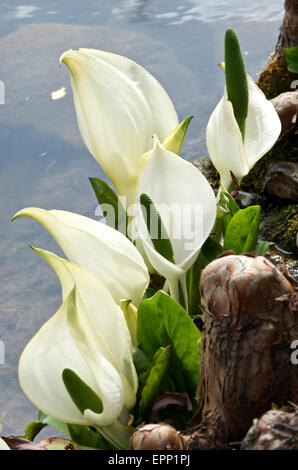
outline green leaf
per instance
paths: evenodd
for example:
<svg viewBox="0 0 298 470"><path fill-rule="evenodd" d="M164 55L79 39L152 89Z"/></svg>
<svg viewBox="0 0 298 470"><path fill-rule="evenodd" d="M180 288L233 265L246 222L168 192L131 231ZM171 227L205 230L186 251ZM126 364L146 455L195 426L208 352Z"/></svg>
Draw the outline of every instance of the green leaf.
<svg viewBox="0 0 298 470"><path fill-rule="evenodd" d="M83 447L88 447L93 449L106 450L113 450L116 448L112 444L107 441L100 433L90 427L72 424L68 424L69 433L72 441L76 444Z"/></svg>
<svg viewBox="0 0 298 470"><path fill-rule="evenodd" d="M70 437L69 432L68 425L65 423L61 421L55 419L46 414L40 410L39 413L38 417L40 421L46 425L48 425L58 430L67 436Z"/></svg>
<svg viewBox="0 0 298 470"><path fill-rule="evenodd" d="M39 433L43 428L47 426L47 424L40 421L38 422L32 422L30 423L26 426L24 434L23 433L22 438L26 439L30 441L33 441L34 439Z"/></svg>
<svg viewBox="0 0 298 470"><path fill-rule="evenodd" d="M240 208L234 198L227 192L222 192L220 196L220 204L222 208L228 212L227 214L223 215L222 220L223 235L225 233L228 225L232 218L240 209Z"/></svg>
<svg viewBox="0 0 298 470"><path fill-rule="evenodd" d="M147 228L148 232L150 236L155 249L158 253L169 261L174 263L174 254L172 246L168 236L167 231L162 221L161 217L156 208L153 202L150 197L146 194L142 193L140 197L140 202L142 207L143 215ZM152 230L153 232L153 238L152 235Z"/></svg>
<svg viewBox="0 0 298 470"><path fill-rule="evenodd" d="M201 310L200 306L201 302L200 287L199 289L201 273L204 268L212 261L224 251L222 246L215 240L211 237L208 237L201 249L196 261L187 273L186 281L187 285L188 295L188 300L189 304L188 307L189 315L194 316L201 315Z"/></svg>
<svg viewBox="0 0 298 470"><path fill-rule="evenodd" d="M240 209L232 218L227 228L224 239L224 250L233 250L237 254L251 252L255 251L257 244L260 221L260 206L256 205L257 206L250 206L245 209Z"/></svg>
<svg viewBox="0 0 298 470"><path fill-rule="evenodd" d="M224 250L222 246L215 240L211 237L208 237L201 249L202 253L204 257L204 267L208 265L209 263L215 259L221 254L225 251Z"/></svg>
<svg viewBox="0 0 298 470"><path fill-rule="evenodd" d="M152 287L148 287L145 292L143 298L143 299L152 298L150 297L154 296L157 291L158 290L153 289Z"/></svg>
<svg viewBox="0 0 298 470"><path fill-rule="evenodd" d="M153 357L150 369L147 374L145 382L143 387L141 391L140 398L138 405L138 419L146 418L147 414L149 413L156 398L160 395L163 385L163 381L168 371L170 363L171 355L170 346L159 348Z"/></svg>
<svg viewBox="0 0 298 470"><path fill-rule="evenodd" d="M292 48L284 49L286 59L288 67L288 70L293 73L298 73L298 47L294 47Z"/></svg>
<svg viewBox="0 0 298 470"><path fill-rule="evenodd" d="M192 120L193 116L190 116L180 123L166 138L163 142L163 146L168 150L173 153L178 154L181 148L186 133L191 120Z"/></svg>
<svg viewBox="0 0 298 470"><path fill-rule="evenodd" d="M148 371L150 365L150 361L149 360L143 351L137 346L136 346L132 348L133 361L138 375L139 376L143 373Z"/></svg>
<svg viewBox="0 0 298 470"><path fill-rule="evenodd" d="M155 353L161 346L164 346L164 339L162 335L164 327L174 347L177 355L181 363L184 379L187 386L187 391L191 398L195 393L198 381L200 362L200 357L198 353L198 341L201 337L201 333L195 325L186 311L172 298L162 291L158 291L152 298L143 300L140 305L138 310L137 333L137 337L141 348L148 358L152 360Z"/></svg>
<svg viewBox="0 0 298 470"><path fill-rule="evenodd" d="M91 184L97 199L99 203L102 207L104 216L108 225L125 234L126 234L127 221L126 218L126 213L117 196L111 188L103 180L96 178L89 178Z"/></svg>
<svg viewBox="0 0 298 470"><path fill-rule="evenodd" d="M269 246L273 244L272 242L268 242L263 240L258 240L257 245L255 250L255 254L258 256L262 256L266 255L269 251Z"/></svg>
<svg viewBox="0 0 298 470"><path fill-rule="evenodd" d="M247 76L245 66L240 47L236 33L231 29L227 29L225 36L225 64L226 84L228 99L232 103L235 117L242 135L244 142L245 134L245 122L247 117L248 111L249 97Z"/></svg>
<svg viewBox="0 0 298 470"><path fill-rule="evenodd" d="M205 266L205 261L204 256L201 251L200 252L195 262L188 272L187 271L186 281L188 296L188 307L189 315L193 316L201 314L200 305L201 297L200 292L199 285L201 273L202 270Z"/></svg>
<svg viewBox="0 0 298 470"><path fill-rule="evenodd" d="M103 410L103 405L101 400L91 388L74 372L70 369L64 369L62 373L62 379L65 386L71 398L78 409L83 414L86 409L89 409L95 413L100 414Z"/></svg>
<svg viewBox="0 0 298 470"><path fill-rule="evenodd" d="M176 353L175 348L171 339L168 334L164 324L161 329L161 337L164 343L164 346L170 346L171 356L170 360L170 364L169 371L175 371L174 378L170 372L168 379L172 379L174 387L167 390L167 391L171 391L184 392L187 388L185 382L181 363Z"/></svg>

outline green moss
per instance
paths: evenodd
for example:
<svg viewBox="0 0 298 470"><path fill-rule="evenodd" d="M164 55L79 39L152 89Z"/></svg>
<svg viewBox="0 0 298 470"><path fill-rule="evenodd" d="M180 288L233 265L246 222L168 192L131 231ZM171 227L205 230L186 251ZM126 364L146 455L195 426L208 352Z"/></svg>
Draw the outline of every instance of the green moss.
<svg viewBox="0 0 298 470"><path fill-rule="evenodd" d="M274 98L280 94L287 91L291 91L291 86L292 82L298 78L298 74L295 74L288 71L287 64L284 56L278 60L270 62L268 64L261 73L257 83L268 99Z"/></svg>

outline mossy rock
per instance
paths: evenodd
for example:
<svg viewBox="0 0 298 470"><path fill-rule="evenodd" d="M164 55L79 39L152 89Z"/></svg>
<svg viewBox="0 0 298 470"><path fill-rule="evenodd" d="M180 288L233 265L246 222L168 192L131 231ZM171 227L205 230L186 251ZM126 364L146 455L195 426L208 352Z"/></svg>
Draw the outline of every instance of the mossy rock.
<svg viewBox="0 0 298 470"><path fill-rule="evenodd" d="M263 239L273 242L279 247L297 256L296 236L298 231L298 204L291 205L279 204L277 200L276 203L272 203L267 205L262 212L261 219L260 233Z"/></svg>
<svg viewBox="0 0 298 470"><path fill-rule="evenodd" d="M292 82L298 79L298 75L288 71L285 55L279 59L275 61L270 61L261 73L259 78L257 84L264 93L268 99L274 98L280 94L288 91L295 90L291 86Z"/></svg>
<svg viewBox="0 0 298 470"><path fill-rule="evenodd" d="M293 132L287 135L284 139L276 143L274 147L257 163L246 177L242 180L241 187L244 191L252 191L257 193L263 196L264 187L264 181L269 165L274 162L279 161L287 161L298 162L298 136Z"/></svg>

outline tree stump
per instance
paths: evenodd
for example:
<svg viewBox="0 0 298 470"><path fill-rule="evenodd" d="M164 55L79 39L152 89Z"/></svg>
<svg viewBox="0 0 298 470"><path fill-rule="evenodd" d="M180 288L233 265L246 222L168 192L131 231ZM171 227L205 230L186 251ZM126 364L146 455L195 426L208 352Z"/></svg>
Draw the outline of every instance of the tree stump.
<svg viewBox="0 0 298 470"><path fill-rule="evenodd" d="M298 366L291 363L291 343L298 338L298 308L297 293L293 285L272 263L262 256L257 257L229 255L212 261L203 271L200 282L204 315L204 328L202 338L201 367L197 398L199 409L192 422L192 428L184 438L187 449L221 449L228 448L231 441L241 441L252 424L253 419L258 418L271 408L273 403L281 405L289 400L298 404Z"/></svg>

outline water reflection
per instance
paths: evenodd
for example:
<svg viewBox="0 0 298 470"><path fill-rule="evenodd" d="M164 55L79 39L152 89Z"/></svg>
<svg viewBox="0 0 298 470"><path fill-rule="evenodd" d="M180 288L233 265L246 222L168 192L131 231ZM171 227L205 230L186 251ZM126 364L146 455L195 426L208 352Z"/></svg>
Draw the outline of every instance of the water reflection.
<svg viewBox="0 0 298 470"><path fill-rule="evenodd" d="M17 6L13 12L11 13L15 18L20 19L29 18L33 17L36 12L40 10L40 8L33 5L19 5L21 6Z"/></svg>
<svg viewBox="0 0 298 470"><path fill-rule="evenodd" d="M5 365L0 365L0 429L2 422L4 434L22 433L26 423L36 418L36 411L20 390L17 377L18 358L25 345L42 324L56 311L60 304L60 287L55 275L43 261L28 248L28 243L61 254L54 241L38 224L30 220L18 220L10 224L11 215L25 206L34 206L69 210L93 217L97 203L88 182L88 176L104 177L98 165L84 147L77 129L68 74L65 67L60 68L58 62L60 54L68 48L93 47L115 52L132 58L147 68L166 88L176 107L180 120L191 114L195 114L182 152L183 156L191 160L206 153L204 134L208 116L222 94L224 77L216 64L222 59L223 51L222 41L226 27L235 27L246 52L247 68L253 76L261 69L273 47L278 34L279 22L255 22L254 27L243 21L209 21L215 13L215 2L164 0L123 1L87 0L83 6L81 0L64 1L45 0L39 4L25 5L16 0L11 0L3 9L0 19L0 79L5 85L5 105L0 105L0 138L1 144L0 199L1 203L0 218L1 235L0 240L0 339L5 345ZM244 20L252 9L250 1L240 2L243 8L239 10L239 2L229 0L230 12L241 12ZM273 15L274 6L280 8L281 1L268 2L267 14L264 6L263 17L267 19ZM63 99L52 101L51 93L64 87L67 93ZM192 21L179 21L191 12ZM260 0L254 7L259 12ZM222 16L225 10L216 9Z"/></svg>
<svg viewBox="0 0 298 470"><path fill-rule="evenodd" d="M191 21L208 22L232 20L236 18L242 19L243 18L247 21L277 21L282 18L283 10L283 5L281 1L263 0L256 2L239 2L239 0L221 0L221 3L216 0L186 0L183 2L176 0L166 0L161 3L156 0L123 0L111 12L120 18L127 16L133 21L151 20L156 19L164 22L168 25L176 25L191 22Z"/></svg>

